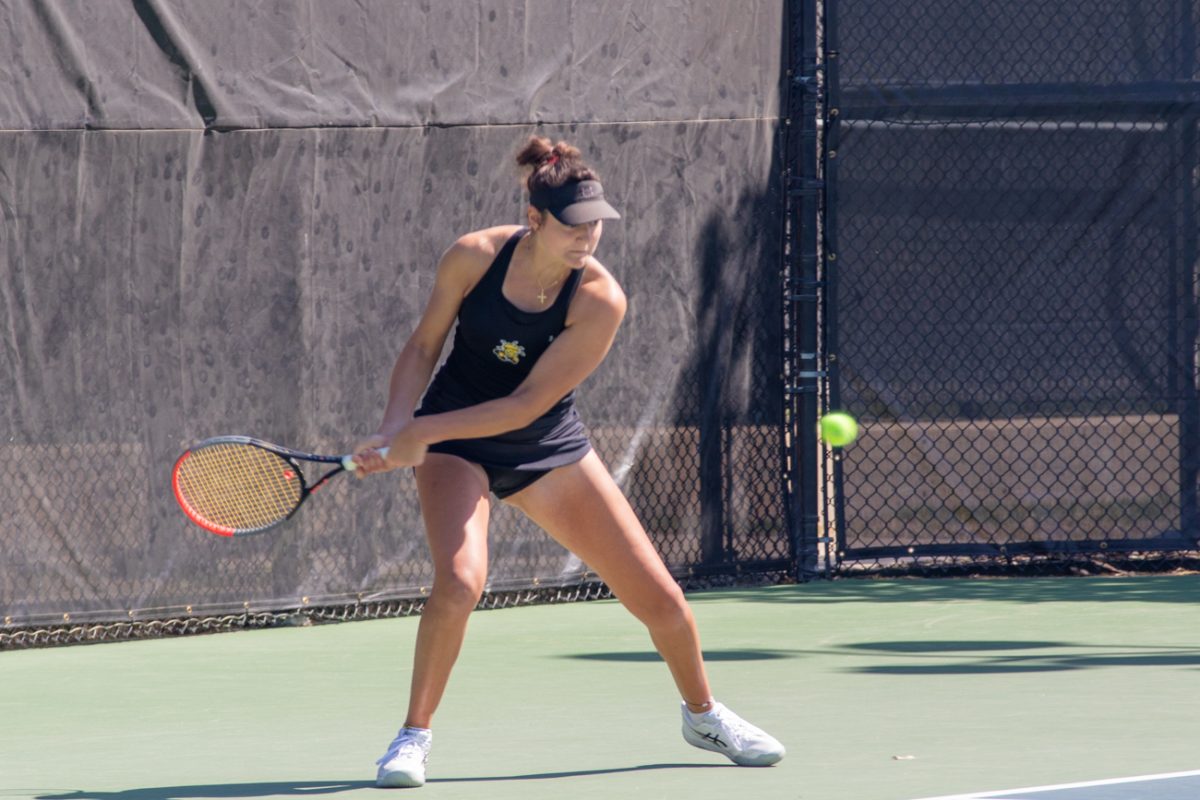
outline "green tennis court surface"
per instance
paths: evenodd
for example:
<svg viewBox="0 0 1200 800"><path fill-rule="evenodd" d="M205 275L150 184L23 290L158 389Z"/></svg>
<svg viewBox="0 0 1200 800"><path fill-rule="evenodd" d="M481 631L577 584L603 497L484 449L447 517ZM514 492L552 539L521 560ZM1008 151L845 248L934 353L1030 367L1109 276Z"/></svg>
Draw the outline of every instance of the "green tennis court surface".
<svg viewBox="0 0 1200 800"><path fill-rule="evenodd" d="M811 798L815 800L904 800L938 797L1020 800L1171 800L1200 797L1195 729L1196 686L1200 676L1200 576L1088 579L849 581L692 594L718 699L785 742L790 755L775 768L740 769L682 742L673 685L640 626L613 601L478 612L437 724L428 786L401 795L432 798ZM2 653L0 657L0 797L74 800L170 800L175 798L376 797L373 765L403 719L415 618Z"/></svg>

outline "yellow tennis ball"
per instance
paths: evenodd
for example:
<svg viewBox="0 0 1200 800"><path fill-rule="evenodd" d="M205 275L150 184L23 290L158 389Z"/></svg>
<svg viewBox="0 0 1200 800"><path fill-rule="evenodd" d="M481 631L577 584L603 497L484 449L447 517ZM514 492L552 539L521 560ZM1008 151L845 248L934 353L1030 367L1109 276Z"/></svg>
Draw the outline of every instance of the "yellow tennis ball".
<svg viewBox="0 0 1200 800"><path fill-rule="evenodd" d="M823 416L819 422L820 435L825 442L833 447L843 447L853 442L858 434L858 426L856 420L850 415L844 412L832 412Z"/></svg>

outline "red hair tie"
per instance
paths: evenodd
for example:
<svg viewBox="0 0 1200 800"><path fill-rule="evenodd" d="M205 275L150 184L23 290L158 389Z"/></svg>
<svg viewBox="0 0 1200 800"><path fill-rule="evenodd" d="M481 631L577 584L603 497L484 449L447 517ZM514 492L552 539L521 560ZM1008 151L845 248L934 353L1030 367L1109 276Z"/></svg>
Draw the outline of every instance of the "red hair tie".
<svg viewBox="0 0 1200 800"><path fill-rule="evenodd" d="M547 159L544 164L544 166L551 166L558 162L560 156L556 153L552 153Z"/></svg>

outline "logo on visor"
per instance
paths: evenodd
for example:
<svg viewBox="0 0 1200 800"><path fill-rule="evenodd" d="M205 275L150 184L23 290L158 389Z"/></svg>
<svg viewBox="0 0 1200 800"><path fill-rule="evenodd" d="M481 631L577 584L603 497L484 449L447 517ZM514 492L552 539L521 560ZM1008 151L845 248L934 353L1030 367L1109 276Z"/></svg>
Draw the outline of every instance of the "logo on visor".
<svg viewBox="0 0 1200 800"><path fill-rule="evenodd" d="M576 198L581 200L593 198L602 195L602 190L600 186L593 182L581 182L577 187L575 191Z"/></svg>
<svg viewBox="0 0 1200 800"><path fill-rule="evenodd" d="M516 341L509 341L501 339L500 344L496 346L493 350L494 355L500 360L506 363L517 365L522 357L526 354L525 348Z"/></svg>

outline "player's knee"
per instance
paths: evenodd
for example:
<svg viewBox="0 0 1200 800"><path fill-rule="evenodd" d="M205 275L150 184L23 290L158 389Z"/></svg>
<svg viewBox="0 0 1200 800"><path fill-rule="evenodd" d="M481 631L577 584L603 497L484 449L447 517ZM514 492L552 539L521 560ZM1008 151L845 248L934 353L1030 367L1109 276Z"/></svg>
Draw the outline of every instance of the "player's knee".
<svg viewBox="0 0 1200 800"><path fill-rule="evenodd" d="M444 575L438 575L434 581L431 598L447 607L467 613L476 606L482 596L486 582L486 573L477 571L456 570Z"/></svg>
<svg viewBox="0 0 1200 800"><path fill-rule="evenodd" d="M693 617L681 591L666 590L643 601L639 609L634 609L634 613L652 630L673 630L691 625Z"/></svg>

